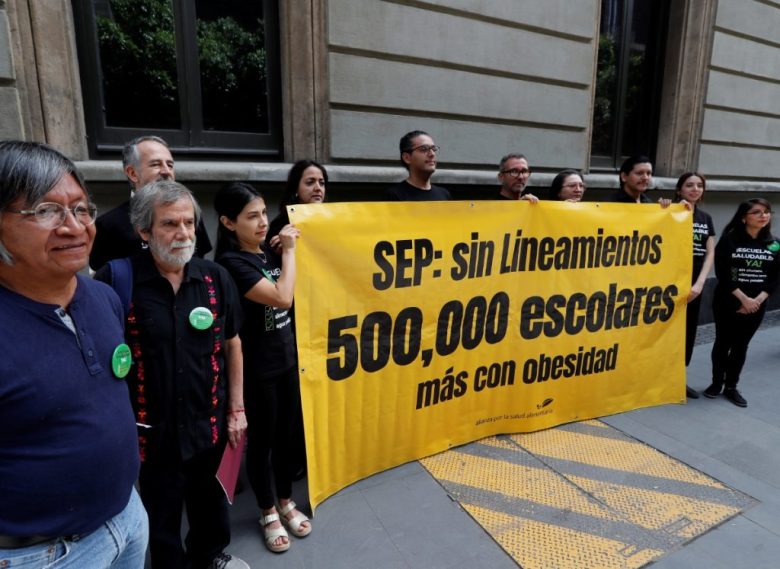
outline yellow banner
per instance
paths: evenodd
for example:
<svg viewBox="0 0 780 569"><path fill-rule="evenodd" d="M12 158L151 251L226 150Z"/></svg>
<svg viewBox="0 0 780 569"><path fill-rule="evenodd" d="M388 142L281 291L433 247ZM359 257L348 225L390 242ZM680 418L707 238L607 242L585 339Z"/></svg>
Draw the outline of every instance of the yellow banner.
<svg viewBox="0 0 780 569"><path fill-rule="evenodd" d="M634 205L601 203L464 201L427 203L339 203L291 207L290 218L302 231L297 247L296 323L312 508L348 484L385 469L490 435L538 430L561 424L653 405L684 402L685 303L691 280L692 239L691 214L682 206Z"/></svg>

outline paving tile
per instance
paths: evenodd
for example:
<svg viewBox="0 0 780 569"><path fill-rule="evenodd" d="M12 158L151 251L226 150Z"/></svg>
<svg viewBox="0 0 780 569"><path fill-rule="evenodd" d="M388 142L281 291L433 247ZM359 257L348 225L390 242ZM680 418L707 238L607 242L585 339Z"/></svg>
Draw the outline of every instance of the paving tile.
<svg viewBox="0 0 780 569"><path fill-rule="evenodd" d="M389 536L404 557L409 567L418 568L451 568L469 559L476 566L492 567L487 562L494 559L499 564L505 556L490 537L455 501L451 500L438 483L427 472L423 471L412 476L394 479L364 492L366 499L383 523Z"/></svg>
<svg viewBox="0 0 780 569"><path fill-rule="evenodd" d="M691 569L696 568L719 569L777 569L780 564L780 542L777 535L744 518L738 517L696 540L680 551L653 564L653 569Z"/></svg>

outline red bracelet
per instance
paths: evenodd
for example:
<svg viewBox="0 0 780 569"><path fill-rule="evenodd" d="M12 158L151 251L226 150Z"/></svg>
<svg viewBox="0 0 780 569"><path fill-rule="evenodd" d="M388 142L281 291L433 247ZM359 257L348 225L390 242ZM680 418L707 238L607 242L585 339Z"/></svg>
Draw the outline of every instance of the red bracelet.
<svg viewBox="0 0 780 569"><path fill-rule="evenodd" d="M239 409L235 409L229 410L229 414L237 414L244 413L246 409L242 408L237 408Z"/></svg>

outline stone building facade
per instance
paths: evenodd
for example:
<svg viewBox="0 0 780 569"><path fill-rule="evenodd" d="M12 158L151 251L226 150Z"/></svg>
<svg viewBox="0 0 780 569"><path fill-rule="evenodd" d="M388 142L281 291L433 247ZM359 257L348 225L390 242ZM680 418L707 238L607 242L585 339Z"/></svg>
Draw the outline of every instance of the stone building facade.
<svg viewBox="0 0 780 569"><path fill-rule="evenodd" d="M240 178L267 185L273 197L291 161L311 157L330 166L332 186L340 199L377 199L379 187L404 176L397 161L399 135L416 128L430 131L442 148L436 182L453 188L457 198L486 196L495 182L496 162L506 151L526 153L534 169L531 185L546 186L557 169L572 167L585 170L592 197L617 186L614 168L594 166L591 144L602 2L596 0L295 0L278 1L279 75L281 139L278 157L253 159L226 154L215 157L176 152L178 175L208 197L217 183ZM780 192L780 47L775 32L780 26L780 3L776 0L673 0L664 27L663 77L657 96L660 111L653 127L656 187L667 190L680 172L696 168L710 177L708 203L719 227L743 195ZM85 103L74 19L74 0L0 0L0 137L47 141L80 162L102 208L116 203L115 189L124 186L117 155L96 155L90 150Z"/></svg>

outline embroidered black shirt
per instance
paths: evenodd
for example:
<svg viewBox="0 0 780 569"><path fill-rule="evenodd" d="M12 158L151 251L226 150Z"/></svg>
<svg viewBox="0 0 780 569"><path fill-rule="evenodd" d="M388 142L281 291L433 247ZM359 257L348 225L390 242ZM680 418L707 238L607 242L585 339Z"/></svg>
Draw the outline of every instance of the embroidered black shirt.
<svg viewBox="0 0 780 569"><path fill-rule="evenodd" d="M133 257L133 289L131 310L126 324L126 339L132 350L134 363L127 378L139 428L139 439L145 452L144 460L153 460L155 451L173 445L178 446L183 461L224 441L228 384L223 341L235 337L241 325L242 315L239 296L230 275L220 266L210 261L194 258L186 265L184 279L175 295L171 284L158 271L149 252L145 251ZM197 307L209 308L215 317L209 329L199 330L190 323L190 313ZM111 283L110 265L95 274L96 279Z"/></svg>

